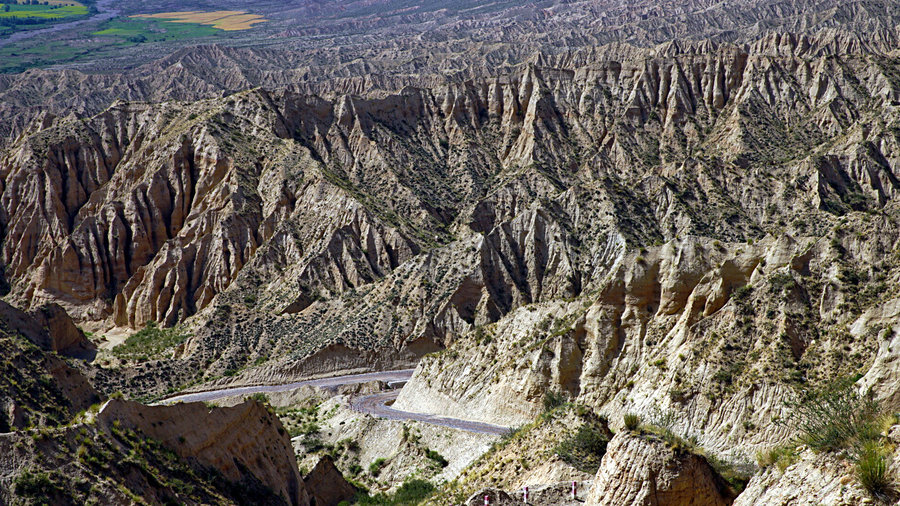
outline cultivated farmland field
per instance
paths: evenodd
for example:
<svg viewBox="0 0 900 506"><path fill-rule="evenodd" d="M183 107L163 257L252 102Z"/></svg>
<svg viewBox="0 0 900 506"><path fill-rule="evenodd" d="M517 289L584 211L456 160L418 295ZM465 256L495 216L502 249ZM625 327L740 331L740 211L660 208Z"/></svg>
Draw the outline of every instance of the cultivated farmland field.
<svg viewBox="0 0 900 506"><path fill-rule="evenodd" d="M142 18L115 18L99 25L96 31L85 34L85 40L82 44L51 40L25 48L14 46L0 47L0 73L14 72L27 67L79 62L91 58L101 58L121 50L143 44L159 43L160 44L193 41L201 42L219 40L225 33L213 27L194 23L189 24Z"/></svg>
<svg viewBox="0 0 900 506"><path fill-rule="evenodd" d="M178 23L193 23L211 26L226 31L237 31L250 29L255 24L267 21L263 16L253 14L249 14L244 11L215 11L211 12L195 11L185 11L181 12L169 12L153 14L139 15L132 17L139 18L165 19Z"/></svg>
<svg viewBox="0 0 900 506"><path fill-rule="evenodd" d="M72 19L88 15L89 11L88 7L78 2L68 2L59 1L46 5L33 5L13 3L0 3L0 37L19 31L39 28L55 22Z"/></svg>
<svg viewBox="0 0 900 506"><path fill-rule="evenodd" d="M197 24L188 24L152 19L117 18L104 23L92 35L121 38L130 43L177 41L205 37L212 37L222 33L213 27Z"/></svg>

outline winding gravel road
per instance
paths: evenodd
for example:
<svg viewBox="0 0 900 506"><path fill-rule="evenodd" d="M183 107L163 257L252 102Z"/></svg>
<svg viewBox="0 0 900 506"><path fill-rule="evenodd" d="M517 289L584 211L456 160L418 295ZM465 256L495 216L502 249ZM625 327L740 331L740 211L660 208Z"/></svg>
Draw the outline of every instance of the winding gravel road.
<svg viewBox="0 0 900 506"><path fill-rule="evenodd" d="M305 386L323 388L335 391L339 386L356 384L374 381L382 381L386 383L405 382L412 376L414 369L400 370L348 375L302 381L278 385L266 385L228 388L178 395L162 400L159 404L170 404L178 402L198 402L211 401L227 397L251 395L257 393L271 393L289 391ZM350 399L350 407L355 411L390 420L410 420L482 434L501 435L510 430L506 427L465 420L397 410L389 406L399 395L400 389L369 395L361 396Z"/></svg>
<svg viewBox="0 0 900 506"><path fill-rule="evenodd" d="M178 395L162 400L159 404L169 404L179 402L198 402L211 401L226 397L251 395L257 393L272 393L289 391L305 386L324 388L334 391L339 386L363 383L374 381L382 381L387 383L396 382L404 382L412 376L414 369L399 370L348 375L301 381L278 385L266 385L228 388Z"/></svg>
<svg viewBox="0 0 900 506"><path fill-rule="evenodd" d="M395 420L410 420L462 430L476 433L496 435L502 435L508 432L511 428L491 424L425 414L397 410L386 404L393 401L399 396L399 390L375 394L363 396L351 399L351 409L358 412L367 413L380 418Z"/></svg>

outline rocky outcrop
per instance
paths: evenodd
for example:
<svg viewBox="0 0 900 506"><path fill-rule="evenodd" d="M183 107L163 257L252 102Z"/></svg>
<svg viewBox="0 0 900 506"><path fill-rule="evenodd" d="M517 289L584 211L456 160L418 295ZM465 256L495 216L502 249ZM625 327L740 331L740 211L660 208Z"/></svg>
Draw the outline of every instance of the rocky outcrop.
<svg viewBox="0 0 900 506"><path fill-rule="evenodd" d="M735 506L786 504L810 505L817 504L842 505L871 504L875 503L867 492L861 488L853 473L852 467L848 462L833 455L825 454L816 455L806 449L799 456L799 460L782 471L775 466L771 466L752 478L745 489L736 499Z"/></svg>
<svg viewBox="0 0 900 506"><path fill-rule="evenodd" d="M357 491L354 486L349 483L335 466L333 459L329 455L321 456L319 461L312 470L303 479L307 491L311 499L311 504L318 506L336 506L343 501L350 501L355 495Z"/></svg>
<svg viewBox="0 0 900 506"><path fill-rule="evenodd" d="M899 281L893 258L882 255L897 246L898 139L896 62L842 35L814 37L771 34L749 44L697 41L644 47L622 44L545 56L499 75L401 88L388 93L311 93L309 89L254 90L193 103L119 102L91 118L47 117L30 126L0 157L2 249L10 301L32 309L54 300L86 328L141 327L149 321L190 326L191 338L166 352L166 360L137 366L102 385L109 390L158 394L190 382L277 382L343 370L405 365L447 346L451 350L426 359L397 402L404 409L518 425L540 413L542 396L551 389L606 413L677 411L680 434L697 436L704 447L748 459L755 451L792 435L770 423L801 385L859 371L878 353L877 331L851 326ZM886 398L893 375L888 350L869 378Z"/></svg>
<svg viewBox="0 0 900 506"><path fill-rule="evenodd" d="M4 357L0 365L0 432L7 432L13 428L20 429L30 426L54 426L69 423L76 414L101 400L101 396L80 371L52 352L81 355L91 349L85 338L59 306L48 306L28 314L0 301L0 356Z"/></svg>
<svg viewBox="0 0 900 506"><path fill-rule="evenodd" d="M522 307L454 344L448 350L424 359L396 402L397 408L513 425L530 422L541 410L545 391L558 391L603 413L637 412L647 417L669 413L679 434L696 437L704 448L741 461L793 435L787 426L769 422L790 415L786 403L796 398L799 378L819 384L853 374L863 358L873 364L865 379L884 400L897 394L890 386L893 377L891 343L895 296L889 290L876 294L866 286L885 282L887 274L862 274L850 265L870 265L882 262L881 248L893 249L898 237L891 226L870 235L880 246L841 231L821 238L768 237L750 244L720 243L693 236L626 255L607 272L600 287L584 298ZM846 226L868 231L871 224L847 219ZM612 424L621 424L621 418L611 416ZM871 276L869 285L859 277Z"/></svg>
<svg viewBox="0 0 900 506"><path fill-rule="evenodd" d="M636 505L673 506L688 505L723 506L733 504L734 498L723 478L719 477L703 457L683 450L669 448L663 441L650 437L621 432L610 441L585 503L589 505Z"/></svg>
<svg viewBox="0 0 900 506"><path fill-rule="evenodd" d="M564 61L611 43L627 42L643 48L663 44L670 53L698 51L723 42L772 45L781 55L794 49L803 56L867 52L888 54L897 47L897 16L891 0L872 0L865 2L755 0L736 4L711 4L705 1L644 0L627 7L610 0L566 2L556 1L536 5L504 2L487 9L474 10L465 5L420 5L412 12L403 2L381 2L375 13L367 2L342 3L332 0L309 6L271 4L259 8L282 22L261 24L254 28L261 41L278 40L277 47L245 40L233 48L228 38L197 47L193 39L155 44L148 41L138 50L125 49L93 59L89 53L74 69L48 71L35 69L17 76L0 76L0 116L10 119L0 126L0 138L26 130L30 118L47 111L64 116L74 109L92 116L118 98L134 101L197 100L248 88L289 86L322 94L394 93L406 86L425 86L485 78L509 72L525 64ZM127 15L145 12L136 5L125 7ZM515 30L508 27L509 19L516 19ZM209 72L209 62L215 62L217 71ZM81 41L91 53L91 41ZM137 66L158 57L162 60Z"/></svg>
<svg viewBox="0 0 900 506"><path fill-rule="evenodd" d="M63 308L57 304L52 303L39 307L28 313L22 311L0 300L0 315L9 330L18 333L45 351L54 352L73 357L90 358L96 347L75 324Z"/></svg>
<svg viewBox="0 0 900 506"><path fill-rule="evenodd" d="M179 404L168 406L147 406L125 400L109 400L100 411L97 418L108 427L114 425L138 431L161 442L184 458L193 460L202 466L213 468L235 483L260 484L272 490L290 505L310 505L309 494L299 473L288 435L277 417L257 401L249 401L233 407L211 409L200 403Z"/></svg>

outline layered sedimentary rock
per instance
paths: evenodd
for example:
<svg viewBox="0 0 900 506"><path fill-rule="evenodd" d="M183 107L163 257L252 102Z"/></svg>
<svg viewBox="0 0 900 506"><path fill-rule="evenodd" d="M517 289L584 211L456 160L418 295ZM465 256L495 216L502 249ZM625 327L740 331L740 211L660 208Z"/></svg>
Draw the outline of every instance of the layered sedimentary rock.
<svg viewBox="0 0 900 506"><path fill-rule="evenodd" d="M852 469L849 463L832 455L824 454L817 456L806 450L797 463L791 465L782 471L773 466L753 477L747 487L738 497L734 504L739 506L777 504L817 504L846 505L872 503L870 495L861 488L852 474Z"/></svg>
<svg viewBox="0 0 900 506"><path fill-rule="evenodd" d="M545 391L556 391L608 414L614 425L621 423L620 414L632 411L649 417L672 412L679 434L696 437L704 446L742 460L793 435L788 426L769 421L791 415L787 403L796 398L796 390L852 374L869 361L875 362L864 377L879 398L890 401L895 395L889 348L893 321L879 319L892 313L894 293L878 287L893 275L879 267L870 274L856 271L861 264L882 265L881 252L896 242L896 233L888 228L866 240L862 234L819 239L767 238L751 244L727 244L693 237L674 241L639 255L623 257L600 290L573 302L554 302L521 308L436 356L426 357L396 403L397 408L438 414L463 413L469 418L514 426L538 415ZM849 222L847 228L872 226ZM869 285L862 282L860 276L871 276Z"/></svg>
<svg viewBox="0 0 900 506"><path fill-rule="evenodd" d="M316 506L336 506L343 501L350 501L355 495L357 491L344 477L336 467L332 458L326 455L322 457L309 474L303 478L305 486Z"/></svg>
<svg viewBox="0 0 900 506"><path fill-rule="evenodd" d="M334 371L409 366L420 356L450 346L451 350L425 360L396 404L403 409L516 425L535 417L547 390L555 390L606 413L669 411L678 413L678 433L697 436L704 446L747 461L756 451L791 437L790 430L769 423L804 384L862 372L881 398L894 398L887 316L898 280L893 257L883 257L897 245L897 106L900 89L896 60L879 53L863 54L852 39L771 35L749 46L681 41L648 49L619 44L545 58L507 75L380 94L323 96L295 91L255 90L197 103L118 103L90 119L44 117L2 155L3 256L11 301L32 308L54 300L90 328L139 327L150 321L189 324L193 336L166 357L102 380L105 389L158 394L192 381L277 382Z"/></svg>
<svg viewBox="0 0 900 506"><path fill-rule="evenodd" d="M682 505L723 506L732 504L734 498L727 485L715 472L703 457L681 450L669 448L665 442L645 436L638 436L624 432L616 435L610 442L584 504L591 505L636 505L673 506Z"/></svg>
<svg viewBox="0 0 900 506"><path fill-rule="evenodd" d="M179 404L168 406L146 406L135 402L120 400L109 400L97 415L102 424L137 430L161 442L178 453L182 458L195 460L200 465L216 469L226 478L234 482L258 483L272 490L290 505L309 505L309 496L299 473L289 438L279 419L258 402L250 401L231 407L209 409L202 403Z"/></svg>

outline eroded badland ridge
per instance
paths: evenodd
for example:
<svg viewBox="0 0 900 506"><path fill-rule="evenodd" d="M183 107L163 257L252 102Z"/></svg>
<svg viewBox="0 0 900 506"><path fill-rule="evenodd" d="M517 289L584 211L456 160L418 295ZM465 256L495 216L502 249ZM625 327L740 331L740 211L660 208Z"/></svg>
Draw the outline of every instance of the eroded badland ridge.
<svg viewBox="0 0 900 506"><path fill-rule="evenodd" d="M844 504L895 500L898 382L900 131L900 66L895 2L852 2L839 5L691 3L684 12L662 1L629 10L578 2L550 9L544 26L528 16L496 41L505 63L460 56L400 69L383 63L432 49L440 33L469 33L476 40L501 21L491 16L436 28L423 46L381 53L363 71L354 64L324 64L327 48L304 52L208 47L185 51L126 75L36 70L1 82L7 137L0 152L4 347L8 349L0 411L0 442L16 458L0 459L0 501L22 500L38 481L57 500L144 501L331 503L350 498L354 486L404 495L426 487L434 504L520 502L513 494L531 485L536 504L573 504L567 483L583 483L579 498L591 504ZM317 376L407 368L416 367L391 409L520 429L502 438L366 416L352 410L387 386L374 380L270 394L267 407L225 387L277 385ZM155 400L184 389L221 392L220 407L191 404L152 407L108 396ZM854 413L826 442L809 434L834 428L806 423L842 412ZM104 486L67 489L52 469L58 464L85 483L104 475ZM211 73L202 60L222 61L222 73ZM75 105L62 97L89 88ZM340 481L340 494L320 485Z"/></svg>

